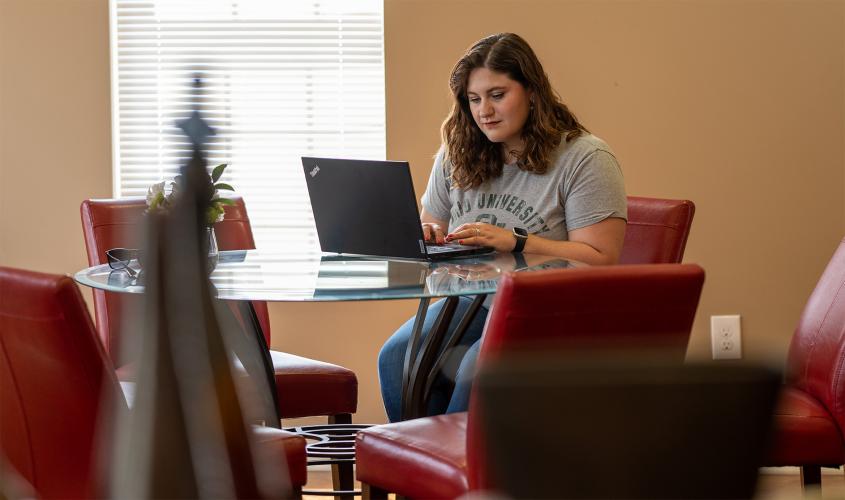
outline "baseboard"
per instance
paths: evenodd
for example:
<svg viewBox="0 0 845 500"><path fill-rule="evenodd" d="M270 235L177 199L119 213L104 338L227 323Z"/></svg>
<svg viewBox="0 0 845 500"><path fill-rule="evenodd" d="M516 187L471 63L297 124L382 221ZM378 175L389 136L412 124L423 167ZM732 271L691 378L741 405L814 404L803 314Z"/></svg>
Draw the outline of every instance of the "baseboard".
<svg viewBox="0 0 845 500"><path fill-rule="evenodd" d="M800 475L800 467L787 466L785 467L763 467L759 469L761 474L778 475ZM823 467L820 472L824 475L830 475L843 474L843 471L841 467L837 468L831 468Z"/></svg>
<svg viewBox="0 0 845 500"><path fill-rule="evenodd" d="M759 470L761 474L772 475L800 475L800 467L788 466L785 467L761 467ZM829 468L825 467L821 469L823 475L832 475L843 474L843 468ZM308 467L309 471L314 471L327 472L331 471L331 465L316 465Z"/></svg>

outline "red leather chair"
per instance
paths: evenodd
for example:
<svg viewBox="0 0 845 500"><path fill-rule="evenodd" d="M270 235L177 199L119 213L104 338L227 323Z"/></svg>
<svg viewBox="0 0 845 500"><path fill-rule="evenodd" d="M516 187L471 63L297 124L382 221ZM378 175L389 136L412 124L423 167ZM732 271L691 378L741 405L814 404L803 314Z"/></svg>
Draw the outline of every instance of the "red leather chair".
<svg viewBox="0 0 845 500"><path fill-rule="evenodd" d="M327 414L334 423L351 423L351 414L357 410L357 379L354 372L339 366L278 351L271 351L279 397L279 413L283 419ZM89 265L98 265L107 263L105 252L114 247L138 248L139 223L146 207L145 200L137 198L122 199L85 200L80 207ZM132 307L137 307L141 299L123 294L115 294L94 290L96 326L108 353L119 367L127 361L119 358L121 319ZM236 205L226 207L225 219L214 226L220 250L255 249L250 223L243 199L236 196ZM270 323L266 302L252 301L268 345L270 345Z"/></svg>
<svg viewBox="0 0 845 500"><path fill-rule="evenodd" d="M790 345L786 368L786 381L774 419L773 445L767 464L771 466L801 466L803 485L821 484L821 467L838 467L845 464L845 355L845 284L845 240L843 240L832 257L806 304Z"/></svg>
<svg viewBox="0 0 845 500"><path fill-rule="evenodd" d="M480 365L505 353L521 350L541 350L547 353L557 350L588 349L618 349L627 347L667 349L668 355L681 362L690 332L704 279L704 271L699 267L690 263L641 266L615 266L556 270L509 274L502 278L485 330L478 359ZM482 452L477 436L475 405L471 404L471 411L423 418L373 427L359 433L356 442L357 477L364 484L365 494L371 497L384 497L388 491L411 498L454 498L469 491L488 487L490 483L480 456Z"/></svg>
<svg viewBox="0 0 845 500"><path fill-rule="evenodd" d="M629 196L627 200L628 218L626 233L619 264L674 263L681 263L696 207L690 200L678 200L651 198Z"/></svg>
<svg viewBox="0 0 845 500"><path fill-rule="evenodd" d="M114 370L101 345L79 290L69 277L52 275L0 267L0 449L17 472L32 485L40 498L88 498L97 493L98 484L95 472L96 434L101 409L113 402L119 404L123 401ZM305 458L305 440L300 436L275 429L261 429L258 440L262 446L280 447L286 455L293 486L300 490L306 481Z"/></svg>

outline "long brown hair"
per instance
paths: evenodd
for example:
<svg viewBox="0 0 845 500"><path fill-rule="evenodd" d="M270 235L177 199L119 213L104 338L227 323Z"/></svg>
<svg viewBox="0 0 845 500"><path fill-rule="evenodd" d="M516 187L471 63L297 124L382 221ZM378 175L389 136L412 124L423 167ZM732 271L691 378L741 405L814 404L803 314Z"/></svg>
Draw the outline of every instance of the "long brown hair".
<svg viewBox="0 0 845 500"><path fill-rule="evenodd" d="M505 156L502 144L490 142L472 118L467 95L468 78L473 69L484 67L492 71L506 74L511 79L520 83L533 95L531 108L521 134L526 148L517 154L517 163L520 169L539 174L545 173L549 166L551 153L560 143L562 135L567 142L586 131L552 88L547 75L534 52L524 39L514 33L498 33L476 42L456 64L452 71L449 83L453 98L452 108L441 128L442 139L446 146L446 156L452 165L451 175L453 184L464 189L477 187L487 180L501 175Z"/></svg>

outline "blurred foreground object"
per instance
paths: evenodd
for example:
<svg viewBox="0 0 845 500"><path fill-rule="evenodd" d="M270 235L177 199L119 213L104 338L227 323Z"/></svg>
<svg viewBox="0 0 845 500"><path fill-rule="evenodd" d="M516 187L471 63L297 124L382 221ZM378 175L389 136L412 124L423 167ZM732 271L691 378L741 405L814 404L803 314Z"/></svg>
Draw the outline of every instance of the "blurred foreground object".
<svg viewBox="0 0 845 500"><path fill-rule="evenodd" d="M189 119L179 123L194 144L192 158L182 169L182 191L167 214L148 214L144 251L145 299L141 353L138 371L135 403L129 417L119 420L114 441L114 465L110 489L114 498L276 498L292 495L282 454L261 454L251 437L245 415L275 415L274 407L270 412L249 408L249 398L238 396L232 366L232 345L241 333L222 330L216 314L212 288L209 280L208 239L204 237L206 214L213 191L202 149L205 138L213 133L196 109ZM238 351L243 366L260 364L261 352L256 348ZM249 379L263 395L269 392L266 379L255 375ZM194 90L199 94L199 79ZM227 333L230 345L223 338Z"/></svg>
<svg viewBox="0 0 845 500"><path fill-rule="evenodd" d="M683 365L631 355L612 358L529 356L511 356L483 365L477 380L480 419L473 420L488 452L479 460L486 462L490 487L510 498L644 499L719 498L752 498L767 442L780 374L766 369L747 366Z"/></svg>
<svg viewBox="0 0 845 500"><path fill-rule="evenodd" d="M508 274L502 278L487 322L478 357L479 366L503 356L519 352L542 352L557 356L598 355L604 352L639 352L645 350L657 352L662 359L680 364L683 360L704 280L704 270L693 264L658 264L651 265L590 267ZM490 483L480 457L484 454L484 441L473 427L478 418L473 395L469 412L440 415L373 427L358 434L357 443L358 476L372 497L383 498L387 490L411 498L456 497L470 490L487 489ZM589 413L590 409L573 402L568 411Z"/></svg>
<svg viewBox="0 0 845 500"><path fill-rule="evenodd" d="M790 345L786 370L786 381L774 418L773 446L765 465L772 466L801 466L803 486L821 484L821 467L841 467L845 461L845 339L845 239L835 251L806 304Z"/></svg>
<svg viewBox="0 0 845 500"><path fill-rule="evenodd" d="M28 500L37 498L35 491L32 487L5 459L5 458L0 450L0 500Z"/></svg>

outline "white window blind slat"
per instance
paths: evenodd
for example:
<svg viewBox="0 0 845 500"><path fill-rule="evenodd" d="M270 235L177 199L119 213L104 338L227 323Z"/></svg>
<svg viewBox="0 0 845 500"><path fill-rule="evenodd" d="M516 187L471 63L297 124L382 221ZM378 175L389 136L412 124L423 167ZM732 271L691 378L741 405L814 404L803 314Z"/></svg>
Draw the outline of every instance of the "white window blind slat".
<svg viewBox="0 0 845 500"><path fill-rule="evenodd" d="M190 146L174 123L194 110L190 79L195 72L203 75L203 113L216 132L206 149L209 164L230 163L222 179L235 187L247 204L257 245L262 248L284 245L289 250L306 254L319 250L299 156L327 156L380 159L385 157L383 2L378 0L265 1L261 0L110 0L112 31L114 170L114 195L119 197L144 195L152 183L171 179L190 155Z"/></svg>

